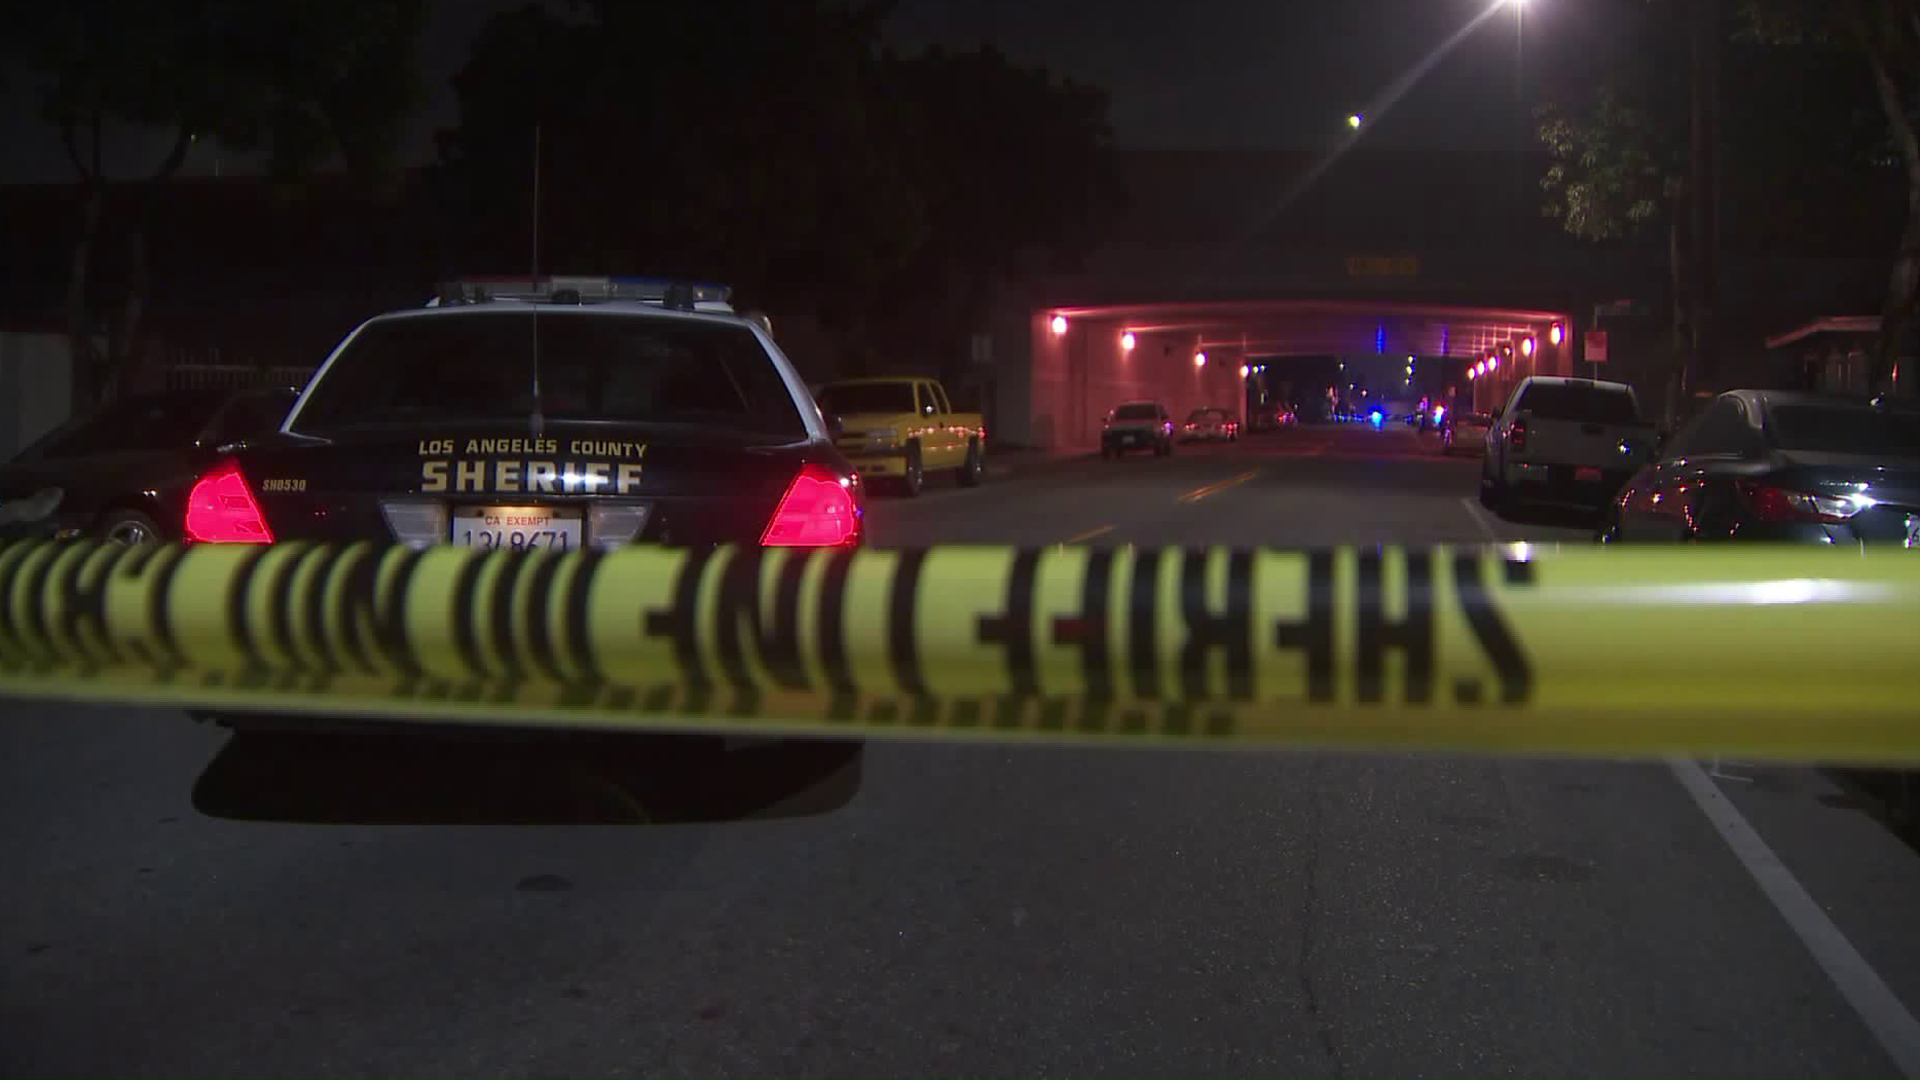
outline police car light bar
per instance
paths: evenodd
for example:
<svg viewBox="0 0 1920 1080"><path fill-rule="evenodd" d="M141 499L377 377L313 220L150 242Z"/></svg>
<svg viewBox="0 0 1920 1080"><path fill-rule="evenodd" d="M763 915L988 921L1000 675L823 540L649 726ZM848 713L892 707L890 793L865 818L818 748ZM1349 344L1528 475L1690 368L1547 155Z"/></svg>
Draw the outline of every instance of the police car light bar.
<svg viewBox="0 0 1920 1080"><path fill-rule="evenodd" d="M564 302L586 302L620 300L665 304L671 299L698 310L731 311L731 287L722 284L680 281L666 278L552 275L537 277L466 277L445 283L431 306L501 300Z"/></svg>

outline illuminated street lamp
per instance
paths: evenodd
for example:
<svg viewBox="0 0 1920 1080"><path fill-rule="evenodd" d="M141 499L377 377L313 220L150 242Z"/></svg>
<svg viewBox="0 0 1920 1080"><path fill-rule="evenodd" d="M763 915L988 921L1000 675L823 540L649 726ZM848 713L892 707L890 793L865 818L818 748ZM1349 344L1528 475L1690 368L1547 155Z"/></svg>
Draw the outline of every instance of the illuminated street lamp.
<svg viewBox="0 0 1920 1080"><path fill-rule="evenodd" d="M1364 121L1364 114L1354 113L1347 118L1347 123L1350 129L1357 130L1361 127Z"/></svg>
<svg viewBox="0 0 1920 1080"><path fill-rule="evenodd" d="M1533 356L1536 346L1534 337L1530 335L1521 339L1521 352L1523 356L1529 357Z"/></svg>
<svg viewBox="0 0 1920 1080"><path fill-rule="evenodd" d="M1196 368L1203 367L1207 361L1207 357L1203 350L1195 353L1194 360Z"/></svg>
<svg viewBox="0 0 1920 1080"><path fill-rule="evenodd" d="M1064 335L1067 331L1069 325L1067 318L1063 315L1056 314L1051 321L1051 331L1056 335Z"/></svg>
<svg viewBox="0 0 1920 1080"><path fill-rule="evenodd" d="M1248 365L1243 364L1240 368L1240 376L1245 379L1250 373L1250 369Z"/></svg>
<svg viewBox="0 0 1920 1080"><path fill-rule="evenodd" d="M1556 322L1550 325L1549 336L1549 340L1550 344L1557 346L1561 344L1564 339L1564 329L1561 323Z"/></svg>
<svg viewBox="0 0 1920 1080"><path fill-rule="evenodd" d="M1489 359L1488 364L1488 371L1497 371L1499 364L1499 360L1498 355Z"/></svg>
<svg viewBox="0 0 1920 1080"><path fill-rule="evenodd" d="M1127 351L1131 351L1135 348L1136 340L1134 333L1130 331L1125 331L1121 336L1120 343L1123 350Z"/></svg>

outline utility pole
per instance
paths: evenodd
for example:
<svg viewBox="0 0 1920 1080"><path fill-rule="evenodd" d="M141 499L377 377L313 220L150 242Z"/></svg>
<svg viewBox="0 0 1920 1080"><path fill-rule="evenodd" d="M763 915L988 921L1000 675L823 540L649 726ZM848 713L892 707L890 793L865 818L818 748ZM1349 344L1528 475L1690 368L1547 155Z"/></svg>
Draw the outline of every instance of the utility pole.
<svg viewBox="0 0 1920 1080"><path fill-rule="evenodd" d="M1691 138L1688 186L1692 251L1692 279L1689 298L1691 339L1683 386L1684 398L1691 398L1715 378L1717 370L1717 322L1720 204L1720 76L1721 0L1692 0L1691 37Z"/></svg>

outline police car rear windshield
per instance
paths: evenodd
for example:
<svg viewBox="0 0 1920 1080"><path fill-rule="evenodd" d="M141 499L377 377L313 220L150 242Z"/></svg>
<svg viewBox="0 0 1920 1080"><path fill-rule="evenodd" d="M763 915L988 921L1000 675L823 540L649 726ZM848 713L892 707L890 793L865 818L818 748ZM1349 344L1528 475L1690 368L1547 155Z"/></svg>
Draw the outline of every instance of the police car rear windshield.
<svg viewBox="0 0 1920 1080"><path fill-rule="evenodd" d="M1790 451L1870 455L1920 458L1920 415L1860 408L1813 405L1774 406L1768 413L1768 429L1775 446Z"/></svg>
<svg viewBox="0 0 1920 1080"><path fill-rule="evenodd" d="M733 325L629 313L543 313L522 310L477 312L393 319L368 324L333 361L299 413L294 426L304 434L364 426L496 421L524 424L535 408L535 323L537 318L539 410L547 420L648 424L678 424L736 431L750 436L805 437L804 423L773 361L748 329Z"/></svg>
<svg viewBox="0 0 1920 1080"><path fill-rule="evenodd" d="M1527 387L1516 406L1516 410L1526 410L1541 418L1605 424L1638 424L1640 420L1632 396L1625 390L1578 383L1536 383Z"/></svg>
<svg viewBox="0 0 1920 1080"><path fill-rule="evenodd" d="M830 415L868 413L912 413L916 409L912 384L904 383L853 383L826 386L817 396L817 402L824 413Z"/></svg>

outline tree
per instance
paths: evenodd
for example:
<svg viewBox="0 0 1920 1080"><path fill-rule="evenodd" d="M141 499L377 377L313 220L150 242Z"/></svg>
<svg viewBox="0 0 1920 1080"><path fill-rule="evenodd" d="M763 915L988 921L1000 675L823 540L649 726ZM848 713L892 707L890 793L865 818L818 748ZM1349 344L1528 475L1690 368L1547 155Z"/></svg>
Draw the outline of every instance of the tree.
<svg viewBox="0 0 1920 1080"><path fill-rule="evenodd" d="M1920 93L1920 3L1915 0L1740 0L1746 31L1752 39L1777 46L1822 49L1843 48L1851 52L1869 77L1884 119L1885 129L1904 174L1906 193L1905 222L1896 247L1882 308L1882 325L1871 380L1876 388L1890 380L1901 357L1907 354L1916 324L1916 293L1920 291L1920 133L1916 133L1916 93ZM1917 379L1908 371L1898 387L1905 393L1913 393Z"/></svg>
<svg viewBox="0 0 1920 1080"><path fill-rule="evenodd" d="M1872 232L1883 209L1867 183L1884 170L1871 87L1856 68L1836 62L1836 53L1760 46L1748 35L1735 33L1751 11L1727 11L1720 22L1701 24L1719 5L1692 0L1646 0L1628 7L1640 20L1630 49L1609 69L1610 81L1573 87L1541 110L1540 137L1553 159L1543 179L1547 212L1573 234L1592 241L1631 237L1662 223L1666 227L1675 357L1670 403L1713 379L1714 267L1722 233L1752 256L1791 251L1822 254Z"/></svg>
<svg viewBox="0 0 1920 1080"><path fill-rule="evenodd" d="M442 133L437 181L452 211L454 258L505 273L533 267L534 129L540 144L539 266L543 271L665 274L726 280L745 296L779 295L789 303L803 299L833 318L857 323L863 310L849 298L878 289L921 239L920 205L888 142L887 99L874 88L879 9L795 0L725 0L667 7L610 2L584 5L581 19L562 18L533 5L497 17L478 35L469 62L453 81L461 110L460 126Z"/></svg>
<svg viewBox="0 0 1920 1080"><path fill-rule="evenodd" d="M1123 201L1105 92L1015 64L993 47L951 53L936 47L912 58L889 56L881 71L889 98L898 103L898 142L907 172L927 205L928 239L915 255L912 273L896 279L891 310L912 312L915 324L930 320L954 336L979 326L994 282L1018 277L1038 264L1056 266L1077 262L1105 235ZM911 324L900 329L903 337L916 332Z"/></svg>
<svg viewBox="0 0 1920 1080"><path fill-rule="evenodd" d="M1643 11L1635 48L1626 53L1610 80L1576 86L1538 107L1539 138L1552 158L1541 184L1546 196L1544 212L1578 238L1598 242L1636 237L1665 224L1674 364L1668 376L1667 407L1671 414L1686 386L1687 359L1694 351L1689 316L1694 309L1693 238L1690 228L1686 38L1670 5L1655 2Z"/></svg>
<svg viewBox="0 0 1920 1080"><path fill-rule="evenodd" d="M179 172L194 144L210 139L238 152L264 152L270 177L285 184L336 158L367 176L391 172L402 123L419 98L414 52L423 21L423 0L372 0L344 5L308 0L76 0L11 11L5 49L67 150L79 190L79 226L68 280L67 321L72 351L74 402L77 409L109 396L135 372L143 356L149 261L145 229L163 184ZM126 277L117 320L99 316L95 265L111 195L130 204L123 208ZM117 177L106 158L105 132L123 127L164 133L167 149L139 168Z"/></svg>
<svg viewBox="0 0 1920 1080"><path fill-rule="evenodd" d="M1010 269L1016 254L1080 250L1097 227L1111 175L1103 96L1012 64L994 52L897 58L879 47L887 5L816 0L727 0L663 7L605 1L582 4L573 18L533 5L497 16L477 37L467 66L454 78L461 122L442 136L436 183L450 212L449 245L464 272L481 265L510 273L533 267L534 132L539 129L539 265L544 271L686 275L726 280L744 297L813 311L856 350L878 355L913 345L922 356L931 336L950 336L982 302L984 278Z"/></svg>

